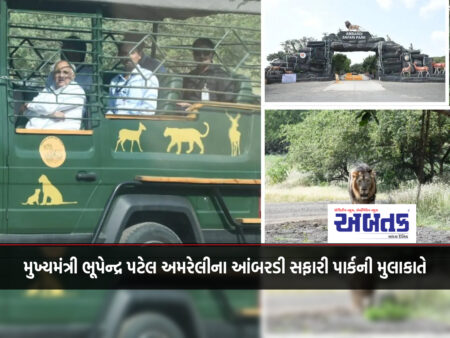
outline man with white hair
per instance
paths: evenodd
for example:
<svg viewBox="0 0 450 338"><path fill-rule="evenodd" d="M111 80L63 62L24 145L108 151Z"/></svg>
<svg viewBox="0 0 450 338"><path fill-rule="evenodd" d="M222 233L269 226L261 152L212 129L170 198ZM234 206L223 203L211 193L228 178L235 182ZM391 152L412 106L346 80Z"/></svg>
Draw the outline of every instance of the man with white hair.
<svg viewBox="0 0 450 338"><path fill-rule="evenodd" d="M86 98L84 90L74 81L75 77L75 72L69 62L62 60L56 63L53 72L54 83L49 87L44 88L30 103L27 103L23 106L24 116L30 118L25 128L30 129L79 130L81 126L81 121Z"/></svg>

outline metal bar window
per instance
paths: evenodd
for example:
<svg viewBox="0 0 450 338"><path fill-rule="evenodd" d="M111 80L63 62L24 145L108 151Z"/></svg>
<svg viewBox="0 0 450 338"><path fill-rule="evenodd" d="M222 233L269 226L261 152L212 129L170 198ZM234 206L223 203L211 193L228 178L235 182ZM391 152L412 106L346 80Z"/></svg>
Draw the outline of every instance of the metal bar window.
<svg viewBox="0 0 450 338"><path fill-rule="evenodd" d="M179 21L172 19L160 21L126 20L114 18L104 18L103 25L102 74L105 95L103 104L107 111L117 114L128 114L124 105L114 111L114 101L121 90L128 93L143 86L140 84L131 84L125 79L133 76L132 71L126 70L124 65L129 55L119 55L119 47L123 44L128 44L137 48L143 46L140 66L149 70L157 77L159 84L156 108L148 113L165 114L183 113L186 106L205 100L241 103L259 103L260 83L260 31L256 29L248 29L241 27L214 26L214 17ZM212 55L212 64L206 72L200 70L205 61L193 57L194 52ZM213 44L208 47L195 48L192 43L199 38L208 39ZM130 96L130 108L138 99ZM111 79L116 79L123 77L120 85ZM139 111L133 111L134 115Z"/></svg>
<svg viewBox="0 0 450 338"><path fill-rule="evenodd" d="M184 20L166 19L162 21L152 21L109 18L103 18L101 12L94 14L86 14L9 10L8 32L8 115L17 120L22 105L32 100L54 81L52 73L54 64L63 57L70 60L76 71L76 81L84 89L86 97L82 118L84 130L94 127L93 121L100 121L100 113L148 115L153 114L186 116L187 106L203 101L215 101L240 104L258 104L260 100L260 30L234 26L214 25L214 16ZM194 55L211 55L212 63L205 72L201 70L206 61L200 58L193 58ZM140 53L139 67L127 65L135 50ZM193 47L193 42L199 38L210 40L213 45ZM126 54L119 54L119 48L122 44L129 47ZM79 42L86 45L86 50L80 51ZM259 26L259 17L250 16ZM76 58L83 53L84 59ZM242 16L243 21L249 16Z"/></svg>
<svg viewBox="0 0 450 338"><path fill-rule="evenodd" d="M50 109L60 110L66 114L64 121L78 120L71 128L90 129L95 115L99 110L99 98L95 89L98 87L98 78L93 71L94 65L97 59L92 32L96 29L91 23L91 15L49 12L9 10L8 58L8 73L9 77L8 96L8 116L15 123L17 128L24 127L31 118L51 121L59 118L54 114L43 115L42 109L48 114ZM55 63L62 59L68 60L73 68L74 82L57 84L54 71ZM40 107L35 113L30 107ZM77 114L67 114L68 111L77 112ZM21 117L24 111L28 118ZM71 103L63 106L63 101ZM28 108L23 106L28 103Z"/></svg>

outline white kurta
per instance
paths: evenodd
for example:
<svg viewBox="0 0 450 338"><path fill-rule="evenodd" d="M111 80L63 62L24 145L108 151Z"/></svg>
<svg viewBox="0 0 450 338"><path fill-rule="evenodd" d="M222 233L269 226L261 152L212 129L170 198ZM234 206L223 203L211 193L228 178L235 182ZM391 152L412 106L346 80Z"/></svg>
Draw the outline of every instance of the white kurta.
<svg viewBox="0 0 450 338"><path fill-rule="evenodd" d="M79 130L81 125L81 120L83 113L83 109L86 99L84 90L73 80L69 85L56 89L52 86L51 88L46 88L35 97L33 98L32 102L28 103L27 108L24 115L30 118L26 126L27 129L50 129L73 130ZM58 111L65 113L65 119L57 119L47 118L45 117Z"/></svg>

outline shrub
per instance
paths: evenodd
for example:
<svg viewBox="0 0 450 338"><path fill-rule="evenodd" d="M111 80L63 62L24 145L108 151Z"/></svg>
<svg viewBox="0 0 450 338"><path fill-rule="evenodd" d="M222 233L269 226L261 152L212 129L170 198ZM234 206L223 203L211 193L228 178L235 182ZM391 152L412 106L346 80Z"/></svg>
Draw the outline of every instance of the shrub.
<svg viewBox="0 0 450 338"><path fill-rule="evenodd" d="M289 167L284 158L278 158L268 170L267 173L268 176L271 184L276 184L285 181L288 176L290 168Z"/></svg>

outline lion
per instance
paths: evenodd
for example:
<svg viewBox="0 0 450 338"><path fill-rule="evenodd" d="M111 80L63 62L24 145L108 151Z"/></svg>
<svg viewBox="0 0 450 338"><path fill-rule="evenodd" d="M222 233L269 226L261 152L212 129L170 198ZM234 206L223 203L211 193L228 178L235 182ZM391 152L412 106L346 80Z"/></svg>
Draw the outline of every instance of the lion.
<svg viewBox="0 0 450 338"><path fill-rule="evenodd" d="M351 172L349 178L349 193L352 204L374 204L377 190L376 185L376 173L368 165L363 163L354 168Z"/></svg>
<svg viewBox="0 0 450 338"><path fill-rule="evenodd" d="M55 205L72 204L76 204L79 202L65 202L61 193L50 181L46 175L41 175L38 180L38 182L42 184L42 189L43 197L41 205Z"/></svg>
<svg viewBox="0 0 450 338"><path fill-rule="evenodd" d="M32 195L28 197L26 202L24 203L21 204L23 205L39 205L39 198L41 190L42 189L35 189L35 191Z"/></svg>
<svg viewBox="0 0 450 338"><path fill-rule="evenodd" d="M374 204L375 202L377 189L376 186L376 173L371 167L364 163L358 165L350 172L349 179L349 193L352 204ZM371 285L365 285L368 283L362 283L356 277L353 281L354 285L357 289L352 290L352 303L359 312L363 312L365 309L373 304L375 292Z"/></svg>
<svg viewBox="0 0 450 338"><path fill-rule="evenodd" d="M361 30L361 26L357 25L352 25L349 21L345 21L345 25L346 27L349 31L353 30L355 31L359 31Z"/></svg>
<svg viewBox="0 0 450 338"><path fill-rule="evenodd" d="M192 152L194 148L194 143L197 144L200 149L200 154L204 154L204 147L203 143L201 139L205 137L209 134L209 125L207 122L203 122L206 128L205 134L201 134L199 131L193 128L171 128L167 127L164 132L164 137L170 137L171 140L167 148L167 152L170 152L173 146L177 145L177 150L176 154L180 154L182 147L182 143L189 143L189 149L185 152L188 154Z"/></svg>

